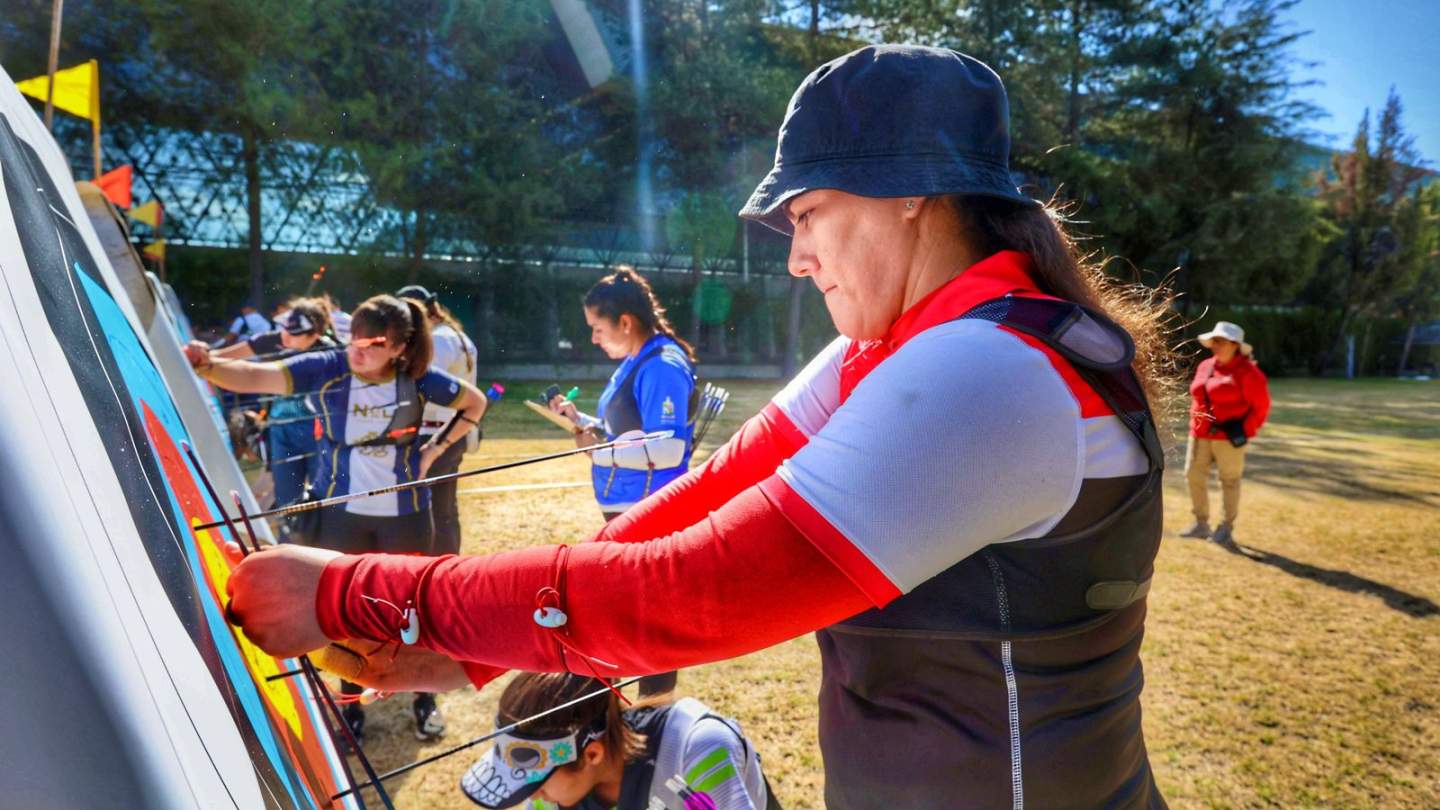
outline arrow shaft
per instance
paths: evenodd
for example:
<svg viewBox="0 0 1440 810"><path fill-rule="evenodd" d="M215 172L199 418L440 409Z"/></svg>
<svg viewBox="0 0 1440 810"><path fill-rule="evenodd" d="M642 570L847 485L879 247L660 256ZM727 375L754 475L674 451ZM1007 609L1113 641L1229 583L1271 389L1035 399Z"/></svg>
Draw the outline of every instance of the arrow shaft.
<svg viewBox="0 0 1440 810"><path fill-rule="evenodd" d="M639 681L642 677L634 677L602 689L596 690L566 703L551 708L431 756L392 770L374 777L368 782L354 786L350 789L333 795L330 800L334 801L369 786L379 787L379 783L486 742L534 721L592 699L607 692L624 688Z"/></svg>
<svg viewBox="0 0 1440 810"><path fill-rule="evenodd" d="M254 518L263 518L296 514L362 499L426 486L467 477L501 471L527 465L576 455L612 447L622 447L651 440L648 436L644 439L618 439L614 441L471 470L434 476L409 482L405 482L362 492L352 493L314 501L304 502L257 513ZM227 524L225 520L195 526L197 530L213 528ZM657 438L662 434L650 434Z"/></svg>

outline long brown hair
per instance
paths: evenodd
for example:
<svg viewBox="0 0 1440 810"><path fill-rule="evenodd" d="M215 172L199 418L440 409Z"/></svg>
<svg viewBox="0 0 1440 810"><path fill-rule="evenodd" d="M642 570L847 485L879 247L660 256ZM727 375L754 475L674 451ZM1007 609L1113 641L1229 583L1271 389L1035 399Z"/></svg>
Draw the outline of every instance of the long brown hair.
<svg viewBox="0 0 1440 810"><path fill-rule="evenodd" d="M516 729L516 733L537 737L559 737L589 726L604 715L604 734L599 740L604 743L607 757L625 762L638 758L645 750L645 738L624 722L618 698L599 680L570 673L520 673L509 683L500 698L497 713L497 725L505 726L592 693L599 692L590 699L528 723Z"/></svg>
<svg viewBox="0 0 1440 810"><path fill-rule="evenodd" d="M682 348L692 364L697 362L696 354L690 344L678 336L666 315L666 310L660 303L649 283L631 267L622 265L613 273L602 278L588 291L583 300L584 307L595 309L596 314L616 322L622 314L630 314L644 328L667 336Z"/></svg>
<svg viewBox="0 0 1440 810"><path fill-rule="evenodd" d="M462 326L449 309L439 302L437 298L433 296L427 301L423 302L423 307L427 316L448 326L463 338L465 334ZM466 372L475 370L476 359L462 339L462 346L466 359Z"/></svg>
<svg viewBox="0 0 1440 810"><path fill-rule="evenodd" d="M1139 283L1125 284L1107 275L1102 261L1080 251L1073 236L1064 228L1064 210L1053 202L1043 208L1030 208L997 198L974 196L954 196L947 198L973 248L983 257L1006 249L1027 253L1032 262L1033 278L1041 292L1097 310L1127 330L1135 345L1134 368L1141 381L1159 424L1174 402L1172 395L1177 385L1175 353L1168 341L1176 316L1170 306L1173 295L1165 284L1153 287Z"/></svg>
<svg viewBox="0 0 1440 810"><path fill-rule="evenodd" d="M396 371L405 373L414 379L420 379L428 370L433 352L428 323L422 305L412 299L401 299L384 293L366 300L352 312L352 339L385 335L392 346L401 345L404 351L395 361Z"/></svg>

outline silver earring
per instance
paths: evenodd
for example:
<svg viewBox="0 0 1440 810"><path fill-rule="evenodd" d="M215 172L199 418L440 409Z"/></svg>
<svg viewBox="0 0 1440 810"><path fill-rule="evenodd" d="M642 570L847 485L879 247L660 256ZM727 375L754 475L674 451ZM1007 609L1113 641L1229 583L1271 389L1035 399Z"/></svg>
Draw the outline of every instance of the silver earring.
<svg viewBox="0 0 1440 810"><path fill-rule="evenodd" d="M916 204L915 200L908 200L906 204L907 210L912 210L915 208Z"/></svg>

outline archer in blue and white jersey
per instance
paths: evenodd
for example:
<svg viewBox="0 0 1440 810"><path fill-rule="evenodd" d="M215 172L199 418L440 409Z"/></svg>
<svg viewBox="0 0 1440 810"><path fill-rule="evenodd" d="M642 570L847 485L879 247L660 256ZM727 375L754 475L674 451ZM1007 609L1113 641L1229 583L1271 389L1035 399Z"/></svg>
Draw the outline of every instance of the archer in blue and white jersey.
<svg viewBox="0 0 1440 810"><path fill-rule="evenodd" d="M353 373L345 350L307 354L282 361L288 379L288 392L311 391L318 410L316 433L321 454L316 486L318 497L332 497L411 481L418 478L422 443L416 440L425 404L432 403L453 408L463 399L461 380L432 367L417 379L391 371L388 379L368 380ZM343 506L350 514L385 517L405 515L429 509L429 488L418 488L357 500Z"/></svg>
<svg viewBox="0 0 1440 810"><path fill-rule="evenodd" d="M677 336L648 282L631 268L623 267L596 283L584 298L585 318L592 331L591 340L612 359L621 361L599 399L599 416L582 415L571 402L558 398L550 403L551 408L570 417L582 429L576 436L579 446L613 440L632 431L673 431L673 437L630 448L598 450L592 454L592 478L596 499L608 521L685 473L692 452L690 418L694 411L695 378L693 349Z"/></svg>
<svg viewBox="0 0 1440 810"><path fill-rule="evenodd" d="M648 445L616 451L597 451L593 456L592 481L597 502L606 515L622 512L686 472L691 455L690 399L695 388L695 373L684 350L669 335L657 334L649 338L634 355L627 357L612 375L599 400L597 426L608 442L629 431L673 431L675 435L660 448Z"/></svg>

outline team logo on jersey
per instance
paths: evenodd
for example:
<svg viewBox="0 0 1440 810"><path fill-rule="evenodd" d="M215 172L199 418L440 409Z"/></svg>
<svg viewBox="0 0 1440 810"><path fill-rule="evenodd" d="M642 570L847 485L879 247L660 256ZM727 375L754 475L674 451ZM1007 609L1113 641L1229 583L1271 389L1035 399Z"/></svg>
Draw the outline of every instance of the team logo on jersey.
<svg viewBox="0 0 1440 810"><path fill-rule="evenodd" d="M668 395L662 403L661 421L666 423L670 422L674 422L676 417L675 408L673 401Z"/></svg>

